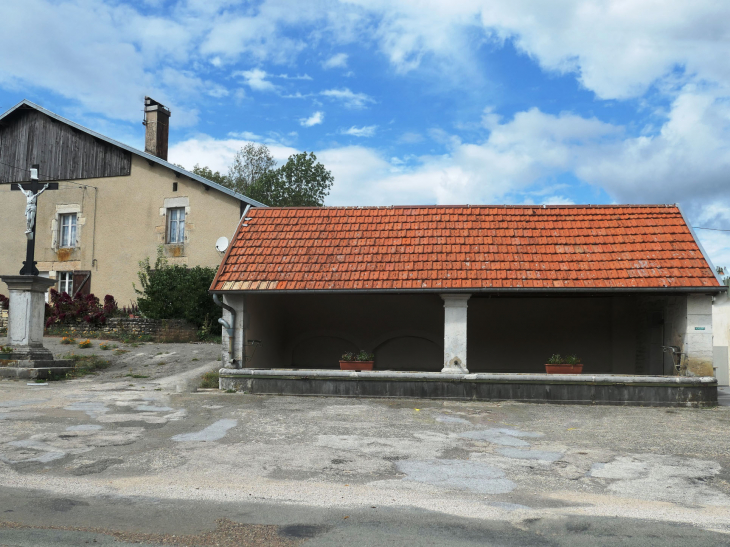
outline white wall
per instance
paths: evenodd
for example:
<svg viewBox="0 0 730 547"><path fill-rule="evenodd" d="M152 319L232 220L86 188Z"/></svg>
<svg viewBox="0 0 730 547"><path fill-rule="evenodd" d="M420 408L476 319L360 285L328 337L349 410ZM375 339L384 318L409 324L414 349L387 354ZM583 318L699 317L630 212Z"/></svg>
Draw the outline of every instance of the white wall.
<svg viewBox="0 0 730 547"><path fill-rule="evenodd" d="M713 354L715 367L719 385L728 385L730 382L730 364L728 354L728 347L730 344L730 299L727 293L721 293L715 297L712 310L713 334Z"/></svg>

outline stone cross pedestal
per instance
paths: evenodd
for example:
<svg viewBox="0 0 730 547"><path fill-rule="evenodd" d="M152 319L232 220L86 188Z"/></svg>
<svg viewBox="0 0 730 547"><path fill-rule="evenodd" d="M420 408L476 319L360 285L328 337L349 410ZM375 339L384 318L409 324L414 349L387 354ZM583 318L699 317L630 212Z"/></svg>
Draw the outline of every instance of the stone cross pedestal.
<svg viewBox="0 0 730 547"><path fill-rule="evenodd" d="M73 367L73 360L55 360L52 353L43 344L45 301L45 292L55 284L54 280L38 276L28 275L1 276L2 281L7 284L9 291L8 345L13 349L8 359L0 360L0 376L23 378L46 378L50 376L63 375Z"/></svg>

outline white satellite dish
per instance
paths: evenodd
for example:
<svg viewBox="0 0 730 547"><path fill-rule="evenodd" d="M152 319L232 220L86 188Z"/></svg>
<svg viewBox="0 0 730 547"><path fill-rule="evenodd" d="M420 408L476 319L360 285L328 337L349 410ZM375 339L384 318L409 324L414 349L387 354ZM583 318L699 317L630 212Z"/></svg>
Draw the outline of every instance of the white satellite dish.
<svg viewBox="0 0 730 547"><path fill-rule="evenodd" d="M217 251L221 252L225 252L229 244L229 240L225 237L224 236L219 238L218 239L215 246Z"/></svg>

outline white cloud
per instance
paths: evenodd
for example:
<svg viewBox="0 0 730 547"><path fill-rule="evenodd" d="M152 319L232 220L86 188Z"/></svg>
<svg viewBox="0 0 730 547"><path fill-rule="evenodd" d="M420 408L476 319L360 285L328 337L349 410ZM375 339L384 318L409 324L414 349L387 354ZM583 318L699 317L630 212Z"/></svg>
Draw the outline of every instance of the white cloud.
<svg viewBox="0 0 730 547"><path fill-rule="evenodd" d="M138 11L135 7L114 2L28 0L3 5L3 31L0 35L0 47L15 54L0 57L0 85L6 88L31 85L47 89L78 102L88 110L119 119L137 120L139 99L149 93L182 113L196 97L179 97L177 88L163 82L162 71L177 71L186 77L199 80L198 93L204 95L207 84L192 67L204 59L207 66L219 67L245 59L249 63L292 63L302 51L326 40L335 45L379 46L397 71L413 70L431 59L454 71L461 70L465 79L479 77L469 54L487 39L497 43L508 39L548 70L574 73L586 87L602 98L640 97L652 84L661 89L706 81L717 86L715 97L727 96L730 88L730 37L725 26L730 17L730 3L713 0L664 0L659 8L656 0L562 0L538 3L530 0L464 0L457 2L410 0L395 2L387 0L314 0L304 3L287 0L263 0L253 9L228 0L180 2L163 17ZM331 90L328 96L358 109L373 101L370 97L345 90ZM340 52L323 61L325 66L344 67L349 59ZM252 78L251 85L270 92L273 84L264 78ZM216 89L212 96L223 97L224 89Z"/></svg>
<svg viewBox="0 0 730 547"><path fill-rule="evenodd" d="M376 130L378 126L376 125L372 125L368 126L359 127L353 126L348 129L341 132L343 134L358 137L371 137L375 135Z"/></svg>
<svg viewBox="0 0 730 547"><path fill-rule="evenodd" d="M305 127L311 127L322 123L324 119L324 113L320 111L317 111L308 118L303 118L299 120L301 125Z"/></svg>
<svg viewBox="0 0 730 547"><path fill-rule="evenodd" d="M250 139L231 138L227 139L215 139L207 135L201 135L173 144L169 150L169 161L182 165L189 170L196 164L209 167L214 171L227 172L235 155ZM290 155L298 153L296 149L282 145L265 143L278 163L283 163ZM258 144L264 144L259 140L253 140Z"/></svg>
<svg viewBox="0 0 730 547"><path fill-rule="evenodd" d="M229 132L228 135L229 137L236 138L245 139L246 141L250 141L254 142L259 141L263 141L264 139L263 137L254 133L247 131L242 131L240 132Z"/></svg>
<svg viewBox="0 0 730 547"><path fill-rule="evenodd" d="M265 71L258 68L244 71L237 71L233 73L233 76L242 76L245 82L252 90L264 92L273 91L277 90L277 86L271 82L267 80L269 76L266 71Z"/></svg>
<svg viewBox="0 0 730 547"><path fill-rule="evenodd" d="M548 70L575 73L583 84L603 98L621 98L641 96L647 88L679 68L689 80L718 82L725 87L730 86L730 66L726 61L730 53L730 35L726 31L726 23L730 18L730 3L711 0L665 0L659 4L654 0L605 0L601 1L563 0L536 3L531 0L463 0L459 2L404 0L396 3L385 0L354 0L364 9L381 16L376 35L379 45L398 71L414 70L430 55L443 60L442 67L455 64L472 73L474 67L462 63L469 50L467 36L478 43L480 39L474 31L479 29L482 37L499 42L509 39Z"/></svg>
<svg viewBox="0 0 730 547"><path fill-rule="evenodd" d="M313 78L308 75L309 74L297 75L293 76L283 73L273 76L274 77L289 80L307 80L311 81Z"/></svg>
<svg viewBox="0 0 730 547"><path fill-rule="evenodd" d="M353 109L360 109L365 107L369 103L376 103L374 99L363 93L352 92L349 88L345 88L341 89L333 89L322 91L320 94L334 100L342 102L345 107Z"/></svg>
<svg viewBox="0 0 730 547"><path fill-rule="evenodd" d="M323 62L322 63L323 68L327 69L340 68L347 68L348 59L348 55L344 53L339 53L332 56Z"/></svg>

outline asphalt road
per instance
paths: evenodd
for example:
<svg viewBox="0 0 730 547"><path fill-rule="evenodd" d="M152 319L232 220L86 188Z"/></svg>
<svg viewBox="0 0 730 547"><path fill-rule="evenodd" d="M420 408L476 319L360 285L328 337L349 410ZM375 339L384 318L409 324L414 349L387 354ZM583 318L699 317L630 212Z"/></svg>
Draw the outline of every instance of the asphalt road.
<svg viewBox="0 0 730 547"><path fill-rule="evenodd" d="M97 376L43 386L0 380L0 546L155 545L304 545L311 546L372 545L609 545L730 545L730 406L703 410L542 405L438 401L271 397L211 392L191 393L201 372L218 366L214 346L140 345L121 355L114 365ZM154 374L129 374L154 368Z"/></svg>

